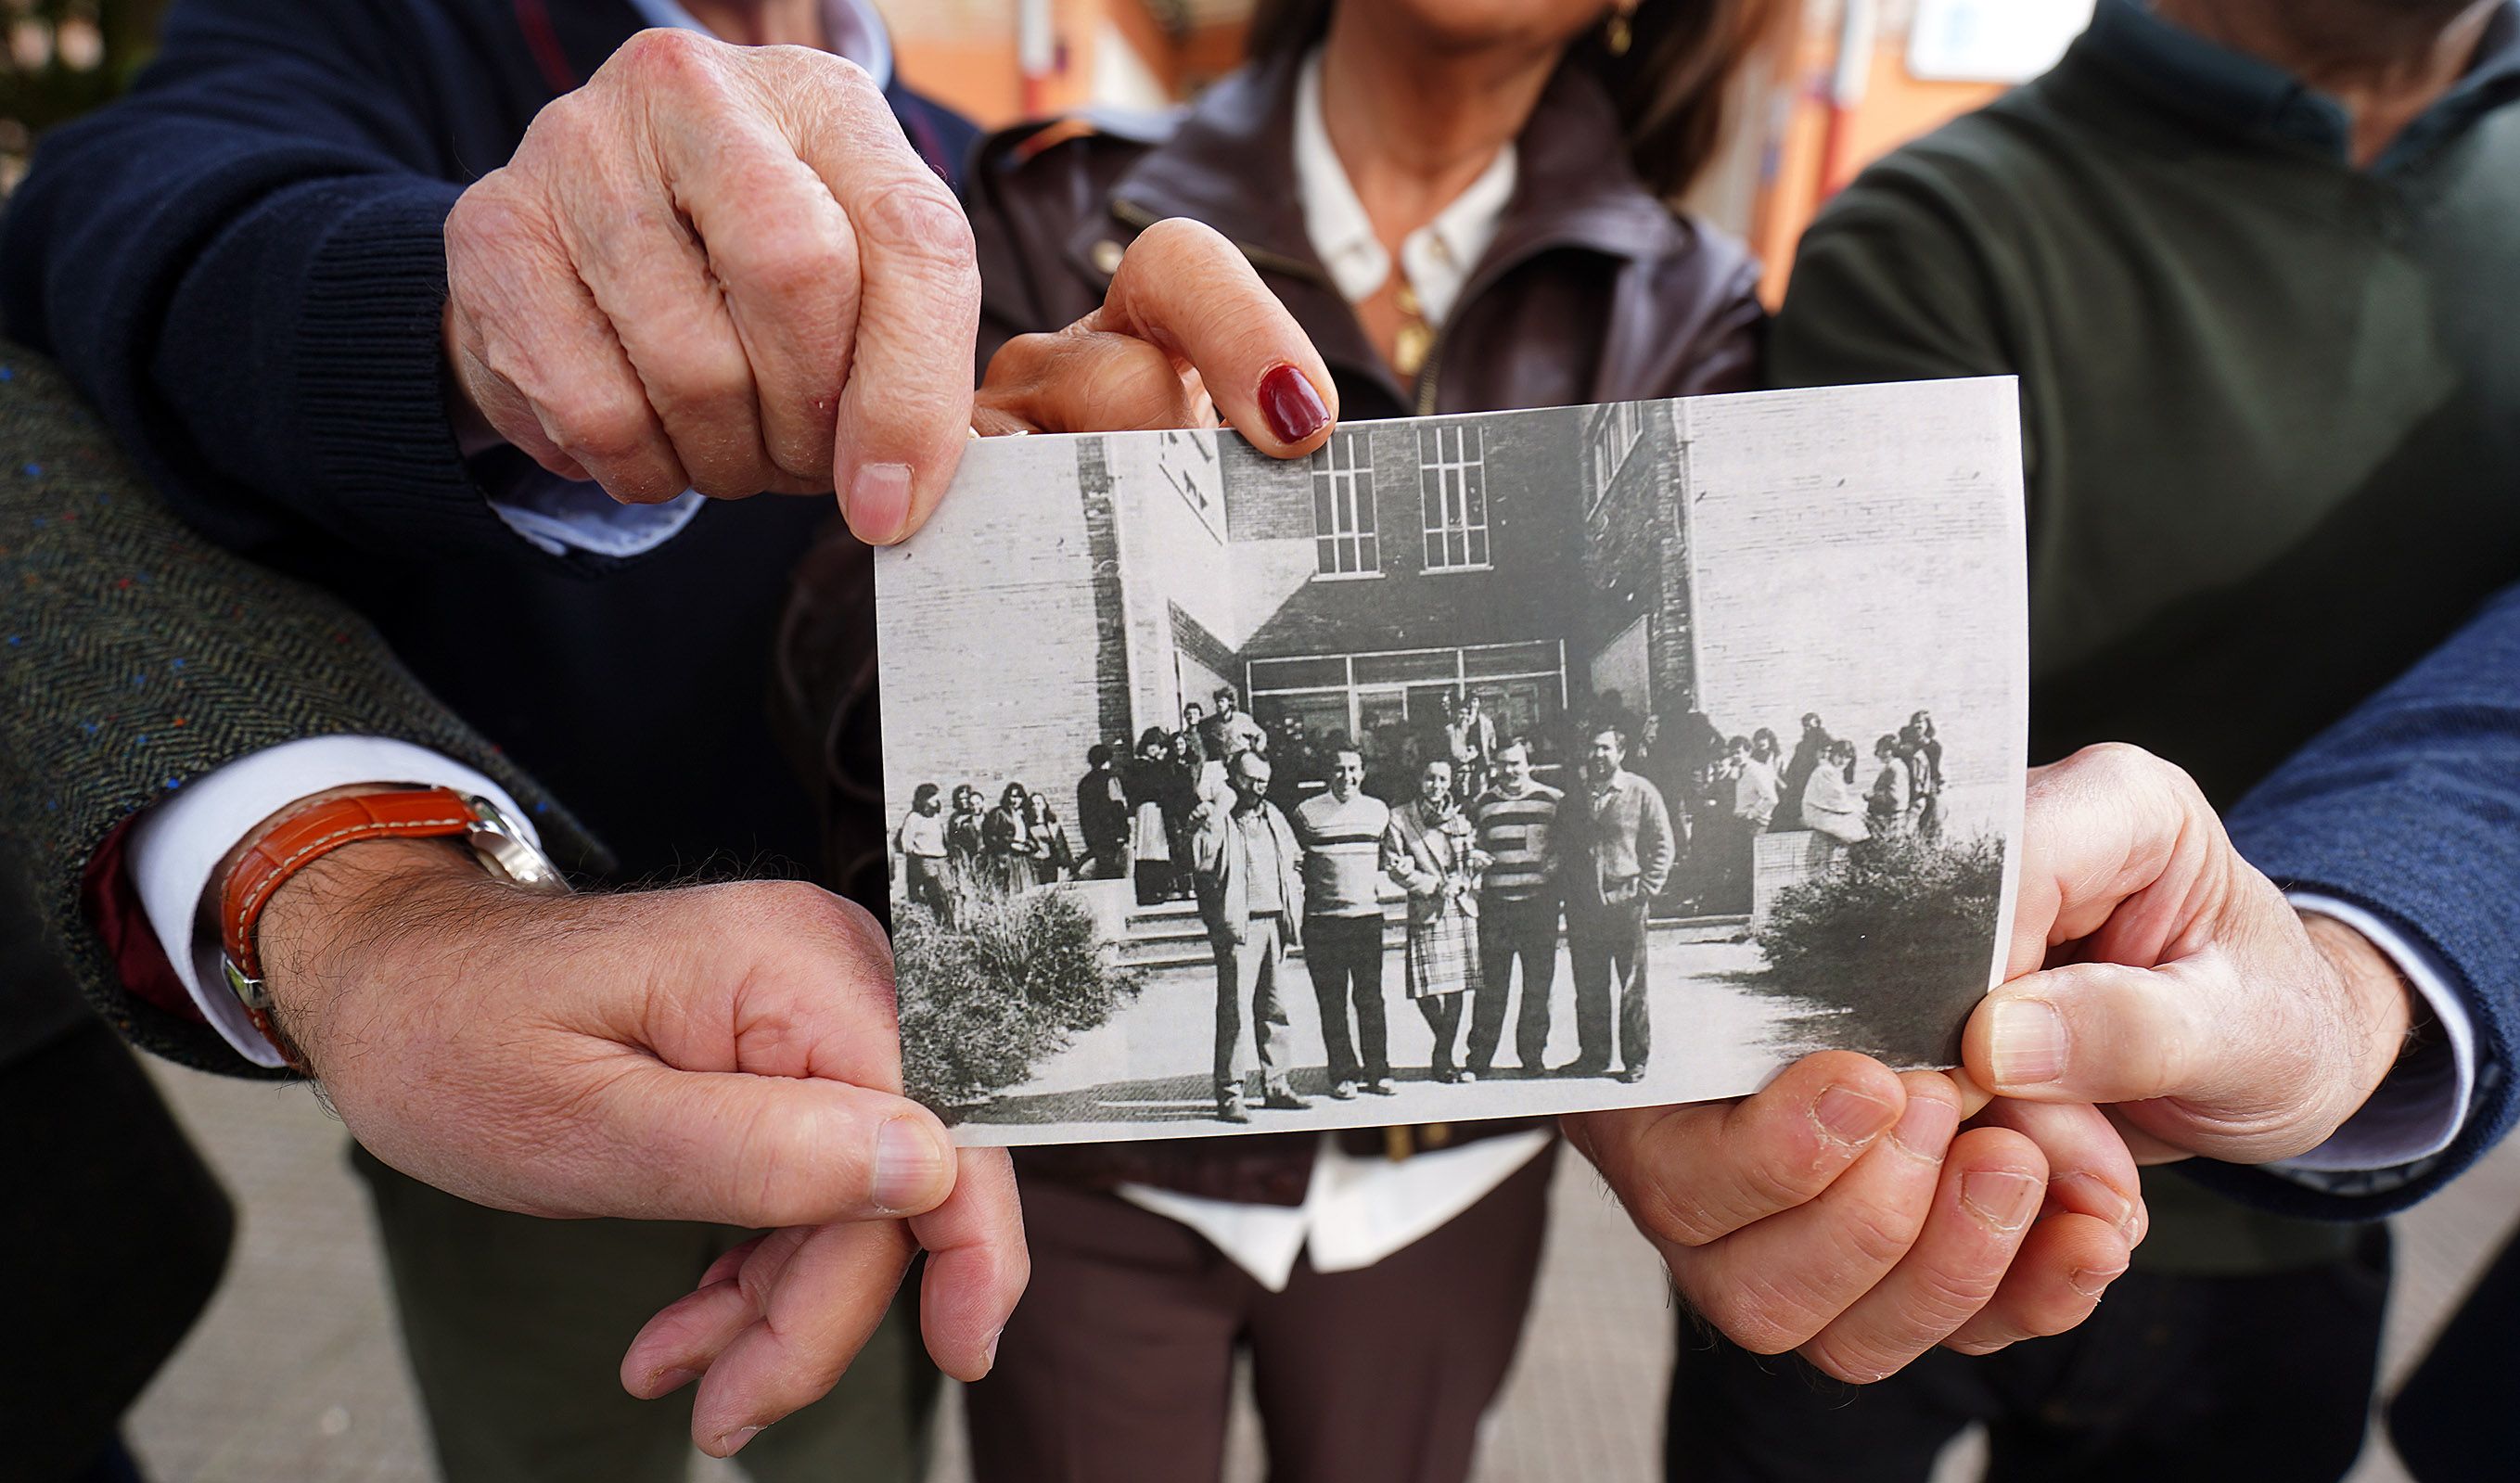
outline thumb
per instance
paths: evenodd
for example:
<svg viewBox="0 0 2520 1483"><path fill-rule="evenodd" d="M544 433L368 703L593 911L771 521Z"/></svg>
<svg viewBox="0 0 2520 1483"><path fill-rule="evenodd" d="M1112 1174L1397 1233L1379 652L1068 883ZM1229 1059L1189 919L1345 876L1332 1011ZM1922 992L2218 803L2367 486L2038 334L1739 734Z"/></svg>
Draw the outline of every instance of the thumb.
<svg viewBox="0 0 2520 1483"><path fill-rule="evenodd" d="M2045 1101L2118 1102L2180 1095L2191 1088L2193 1037L2188 1015L2196 998L2183 963L2154 969L2092 962L2025 975L1991 990L1967 1021L1962 1043L1963 1061L1971 1076L1997 1096Z"/></svg>
<svg viewBox="0 0 2520 1483"><path fill-rule="evenodd" d="M904 1098L839 1081L736 1072L687 1071L650 1062L620 1072L604 1087L595 1127L623 1156L587 1162L622 1184L601 1207L618 1213L751 1227L812 1225L922 1215L945 1201L954 1189L956 1161L949 1135L935 1115Z"/></svg>
<svg viewBox="0 0 2520 1483"><path fill-rule="evenodd" d="M2319 1036L2290 1013L2292 999L2283 985L2260 981L2251 991L2226 946L2213 944L2158 967L2086 962L2027 975L1989 992L1962 1033L1962 1056L1969 1074L1999 1096L2028 1101L2112 1103L2131 1124L2180 1150L2244 1163L2290 1157L2318 1145L2333 1129Z"/></svg>

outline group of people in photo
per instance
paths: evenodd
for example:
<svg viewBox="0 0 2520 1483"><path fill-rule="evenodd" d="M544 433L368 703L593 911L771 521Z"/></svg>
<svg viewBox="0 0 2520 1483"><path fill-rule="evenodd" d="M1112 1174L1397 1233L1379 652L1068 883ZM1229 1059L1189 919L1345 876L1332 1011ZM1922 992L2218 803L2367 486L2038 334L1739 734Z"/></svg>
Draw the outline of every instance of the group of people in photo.
<svg viewBox="0 0 2520 1483"><path fill-rule="evenodd" d="M1366 790L1367 761L1356 746L1332 746L1321 790L1286 811L1271 796L1278 770L1258 747L1230 750L1222 764L1230 799L1194 808L1179 851L1214 952L1217 994L1214 1083L1219 1119L1246 1123L1252 1107L1299 1112L1310 1104L1289 1084L1285 1039L1289 949L1302 948L1326 1049L1331 1099L1393 1095L1384 979L1386 880L1407 896L1401 989L1434 1038L1428 1072L1436 1083L1466 1084L1495 1074L1521 968L1512 1049L1520 1072L1644 1079L1651 1044L1644 969L1645 915L1685 845L1657 790L1624 767L1631 739L1612 726L1587 739L1578 786L1562 791L1533 776L1533 743L1519 735L1498 742L1488 758L1493 780L1465 801L1453 758L1430 756L1418 763L1413 796L1395 806ZM1563 1066L1546 1063L1561 916L1575 981L1577 1056Z"/></svg>
<svg viewBox="0 0 2520 1483"><path fill-rule="evenodd" d="M1439 725L1409 748L1406 778L1381 777L1367 747L1330 729L1310 735L1290 716L1264 725L1227 685L1185 708L1180 729L1146 728L1130 755L1113 742L1093 743L1074 790L1077 836L1044 792L1010 781L992 808L978 786L921 784L895 835L905 898L951 922L977 893L1010 894L1069 879L1131 879L1139 906L1193 901L1214 952L1218 979L1214 1078L1219 1118L1246 1122L1251 1108L1303 1109L1287 1076L1284 965L1300 947L1320 1019L1332 1099L1393 1095L1384 980L1386 895L1407 898L1401 990L1435 1038L1428 1074L1442 1084L1493 1076L1509 1022L1518 1073L1643 1078L1651 1050L1645 929L1651 916L1747 915L1757 835L1805 829L1844 848L1873 838L1938 832L1943 748L1927 710L1874 741L1871 765L1810 712L1789 754L1771 728L1729 738L1701 712L1668 735L1658 714L1634 715L1611 690L1575 711L1554 737L1500 730L1477 691L1445 697ZM1577 1056L1555 1068L1545 1062L1561 932L1575 987Z"/></svg>
<svg viewBox="0 0 2520 1483"><path fill-rule="evenodd" d="M1218 1118L1309 1106L1289 1081L1290 955L1299 949L1320 1024L1331 1099L1394 1095L1384 973L1387 894L1407 899L1400 989L1434 1038L1428 1076L1459 1085L1494 1076L1508 1038L1518 1074L1644 1078L1651 1051L1645 928L1655 910L1747 912L1752 840L1770 830L1805 828L1841 843L1936 827L1942 748L1925 710L1875 742L1871 772L1860 770L1856 748L1809 713L1790 755L1769 728L1728 739L1701 713L1668 737L1658 715L1633 716L1614 691L1595 697L1550 745L1530 733L1502 733L1477 691L1447 697L1400 781L1378 776L1368 748L1334 730L1309 734L1291 716L1264 725L1230 685L1185 706L1181 727L1145 729L1132 754L1097 742L1074 790L1078 840L1045 793L1011 781L991 809L977 786L922 784L896 834L906 897L950 921L972 890L1017 891L1072 878L1130 879L1141 907L1192 900L1213 950L1217 982L1214 1079ZM1574 980L1577 1052L1555 1067L1546 1060L1561 937Z"/></svg>

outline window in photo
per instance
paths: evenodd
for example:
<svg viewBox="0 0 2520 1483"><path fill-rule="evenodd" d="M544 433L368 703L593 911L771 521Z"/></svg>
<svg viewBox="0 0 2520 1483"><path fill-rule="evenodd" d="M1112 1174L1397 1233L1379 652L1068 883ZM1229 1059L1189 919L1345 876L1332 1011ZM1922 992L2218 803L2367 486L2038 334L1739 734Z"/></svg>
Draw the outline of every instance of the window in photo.
<svg viewBox="0 0 2520 1483"><path fill-rule="evenodd" d="M1370 441L1363 431L1340 431L1312 456L1312 478L1317 536L1317 571L1322 577L1379 575L1378 547Z"/></svg>
<svg viewBox="0 0 2520 1483"><path fill-rule="evenodd" d="M1488 518L1485 482L1483 428L1474 423L1425 426L1418 428L1424 539L1424 569L1430 571L1486 569L1490 565Z"/></svg>

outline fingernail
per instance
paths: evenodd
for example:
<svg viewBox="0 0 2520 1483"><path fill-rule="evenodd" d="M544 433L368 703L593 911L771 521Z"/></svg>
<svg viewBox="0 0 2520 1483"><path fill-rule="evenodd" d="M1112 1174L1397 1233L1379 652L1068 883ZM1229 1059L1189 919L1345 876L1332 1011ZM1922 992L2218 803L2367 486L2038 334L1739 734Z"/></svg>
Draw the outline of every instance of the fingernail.
<svg viewBox="0 0 2520 1483"><path fill-rule="evenodd" d="M851 480L843 513L853 533L868 545L887 545L899 539L907 522L913 482L911 467L898 463L875 463L860 467Z"/></svg>
<svg viewBox="0 0 2520 1483"><path fill-rule="evenodd" d="M720 1458L733 1456L765 1428L753 1424L721 1436L718 1440Z"/></svg>
<svg viewBox="0 0 2520 1483"><path fill-rule="evenodd" d="M877 1205L889 1213L923 1208L945 1166L945 1158L930 1136L909 1118L894 1118L880 1127L876 1156L873 1196Z"/></svg>
<svg viewBox="0 0 2520 1483"><path fill-rule="evenodd" d="M998 1355L1004 1329L1000 1329L989 1337L984 1350L984 1369L993 1371Z"/></svg>
<svg viewBox="0 0 2520 1483"><path fill-rule="evenodd" d="M2069 1284L2083 1295L2096 1299L2100 1297L2109 1284L2128 1270L2124 1264L2106 1271L2077 1269L2069 1275Z"/></svg>
<svg viewBox="0 0 2520 1483"><path fill-rule="evenodd" d="M1930 1162L1940 1162L1957 1131L1958 1112L1957 1107L1933 1098L1918 1097L1911 1099L1891 1135L1892 1141L1905 1151Z"/></svg>
<svg viewBox="0 0 2520 1483"><path fill-rule="evenodd" d="M1286 444L1299 443L1321 429L1329 420L1327 406L1309 380L1293 364L1281 364L1264 377L1257 396L1263 416L1274 435Z"/></svg>
<svg viewBox="0 0 2520 1483"><path fill-rule="evenodd" d="M2075 1174L2064 1177L2076 1185L2096 1215L2107 1220L2134 1245L2138 1238L2135 1203L2103 1180L2089 1174Z"/></svg>
<svg viewBox="0 0 2520 1483"><path fill-rule="evenodd" d="M1831 1086L1819 1097L1814 1105L1814 1114L1824 1130L1837 1141L1849 1144L1859 1144L1869 1140L1890 1126L1896 1115L1891 1105L1879 1100L1845 1087Z"/></svg>
<svg viewBox="0 0 2520 1483"><path fill-rule="evenodd" d="M2061 1018L2052 1005L2037 998L2002 1001L1995 1007L1992 1033L1992 1069L1999 1084L2009 1086L2026 1086L2055 1081L2063 1072L2066 1054L2066 1034Z"/></svg>
<svg viewBox="0 0 2520 1483"><path fill-rule="evenodd" d="M2037 1210L2044 1196L2044 1182L2024 1173L1999 1170L1970 1172L1961 1179L1960 1201L1993 1228L2007 1232L2021 1228Z"/></svg>
<svg viewBox="0 0 2520 1483"><path fill-rule="evenodd" d="M671 1368L656 1371L650 1379L650 1387L655 1395L661 1396L698 1378L698 1371L684 1368Z"/></svg>

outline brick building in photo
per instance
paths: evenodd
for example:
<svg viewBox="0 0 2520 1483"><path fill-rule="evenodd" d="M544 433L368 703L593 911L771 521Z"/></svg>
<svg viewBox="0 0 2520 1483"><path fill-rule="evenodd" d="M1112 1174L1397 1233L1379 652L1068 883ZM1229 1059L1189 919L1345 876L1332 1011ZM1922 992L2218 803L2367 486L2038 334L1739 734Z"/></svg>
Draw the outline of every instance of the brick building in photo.
<svg viewBox="0 0 2520 1483"><path fill-rule="evenodd" d="M1268 461L1229 434L1186 430L1146 439L1038 438L1039 481L992 504L988 544L1003 550L996 601L984 607L913 594L884 604L884 625L918 623L928 646L950 633L965 652L995 656L1005 681L922 699L918 717L887 732L887 757L918 759L919 777L887 779L896 798L920 781L1072 783L1091 743L1180 725L1185 703L1208 705L1217 687L1232 684L1264 723L1294 717L1310 742L1360 738L1389 786L1442 722L1446 699L1476 692L1504 735L1525 730L1556 752L1565 716L1603 691L1632 711L1689 709L1688 559L1672 403L1356 425L1306 461Z"/></svg>
<svg viewBox="0 0 2520 1483"><path fill-rule="evenodd" d="M1698 711L1725 737L1772 728L1790 748L1806 711L1870 757L1871 741L1925 707L1942 725L1951 812L1964 828L2002 826L2021 744L2005 669L1976 660L2009 649L2002 589L2018 558L2018 533L1987 528L1982 490L2011 457L1928 394L1880 388L1840 398L1825 428L1788 392L1455 417L1346 427L1309 460L1276 462L1216 431L1035 438L994 449L995 476L955 490L932 531L895 554L878 615L886 652L951 656L928 675L886 674L886 789L896 812L919 782L1025 783L1064 802L1094 743L1180 726L1184 708L1231 683L1264 723L1292 715L1315 743L1336 733L1364 741L1379 791L1407 791L1412 759L1436 736L1446 697L1478 692L1503 735L1521 730L1564 757L1568 717L1601 707L1661 716L1669 740ZM921 581L922 552L943 549L951 565ZM1839 442L1874 449L1869 466L1847 466Z"/></svg>

